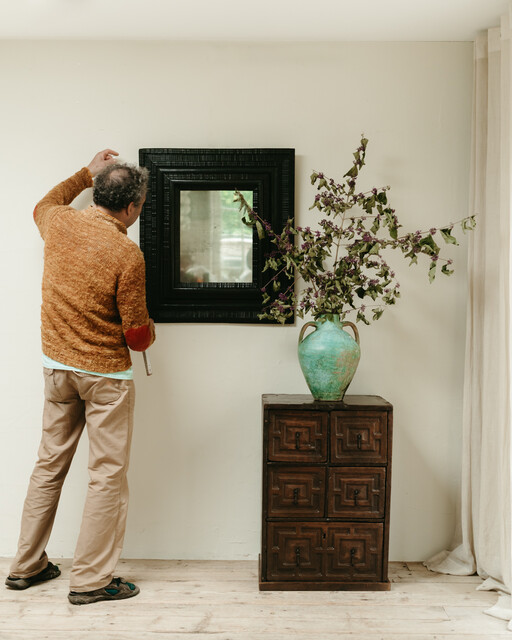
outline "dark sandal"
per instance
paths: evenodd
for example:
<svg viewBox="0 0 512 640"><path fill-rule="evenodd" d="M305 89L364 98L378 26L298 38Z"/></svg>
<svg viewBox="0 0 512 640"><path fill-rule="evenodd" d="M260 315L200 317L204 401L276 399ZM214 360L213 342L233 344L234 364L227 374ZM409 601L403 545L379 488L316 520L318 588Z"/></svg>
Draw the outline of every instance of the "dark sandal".
<svg viewBox="0 0 512 640"><path fill-rule="evenodd" d="M113 578L110 584L105 587L92 591L82 593L78 592L70 591L68 595L68 599L71 604L80 605L93 603L101 601L108 601L126 599L137 595L140 591L139 587L132 583L128 582L122 578Z"/></svg>
<svg viewBox="0 0 512 640"><path fill-rule="evenodd" d="M24 590L36 584L56 578L61 575L60 569L50 561L45 569L37 574L26 578L17 578L10 576L4 581L7 587L18 590Z"/></svg>

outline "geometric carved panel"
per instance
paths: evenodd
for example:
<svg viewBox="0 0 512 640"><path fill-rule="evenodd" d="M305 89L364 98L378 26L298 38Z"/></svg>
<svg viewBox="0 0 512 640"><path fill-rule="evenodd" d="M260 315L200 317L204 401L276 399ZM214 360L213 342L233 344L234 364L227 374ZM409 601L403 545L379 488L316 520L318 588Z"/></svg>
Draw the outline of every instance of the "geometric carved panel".
<svg viewBox="0 0 512 640"><path fill-rule="evenodd" d="M354 581L381 580L382 568L383 534L383 525L379 523L357 524L333 524L327 527L327 540L325 577L340 578Z"/></svg>
<svg viewBox="0 0 512 640"><path fill-rule="evenodd" d="M386 469L381 467L348 467L344 468L331 468L329 478L328 517L356 518L383 518L385 511L385 489Z"/></svg>
<svg viewBox="0 0 512 640"><path fill-rule="evenodd" d="M327 438L328 416L326 412L296 412L272 412L269 427L269 450L268 457L270 461L304 462L324 462L327 458Z"/></svg>
<svg viewBox="0 0 512 640"><path fill-rule="evenodd" d="M376 396L348 396L343 403L311 401L309 396L265 396L264 403L263 519L260 576L260 590L388 590L389 495L391 480L392 429L393 417L391 405Z"/></svg>
<svg viewBox="0 0 512 640"><path fill-rule="evenodd" d="M373 412L369 413L361 412L333 412L331 417L332 423L331 443L332 449L332 462L349 464L366 463L376 463L385 464L387 460L387 412Z"/></svg>
<svg viewBox="0 0 512 640"><path fill-rule="evenodd" d="M309 523L295 523L269 523L267 540L268 554L267 576L269 580L321 579L323 574L323 567L324 555L323 544L325 532L321 524Z"/></svg>
<svg viewBox="0 0 512 640"><path fill-rule="evenodd" d="M268 473L268 517L323 517L325 508L325 485L326 469L321 467L296 467L285 466L281 467L270 467Z"/></svg>

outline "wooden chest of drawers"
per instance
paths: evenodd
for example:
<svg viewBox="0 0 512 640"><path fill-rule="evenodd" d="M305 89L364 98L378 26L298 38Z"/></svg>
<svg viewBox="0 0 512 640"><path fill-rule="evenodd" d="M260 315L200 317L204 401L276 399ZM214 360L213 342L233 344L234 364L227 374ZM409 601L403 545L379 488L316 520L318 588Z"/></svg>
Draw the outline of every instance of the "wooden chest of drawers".
<svg viewBox="0 0 512 640"><path fill-rule="evenodd" d="M387 577L391 473L392 405L377 396L346 396L343 402L315 402L310 395L264 395L263 400L263 501L262 552L260 558L260 590L388 590L390 585Z"/></svg>

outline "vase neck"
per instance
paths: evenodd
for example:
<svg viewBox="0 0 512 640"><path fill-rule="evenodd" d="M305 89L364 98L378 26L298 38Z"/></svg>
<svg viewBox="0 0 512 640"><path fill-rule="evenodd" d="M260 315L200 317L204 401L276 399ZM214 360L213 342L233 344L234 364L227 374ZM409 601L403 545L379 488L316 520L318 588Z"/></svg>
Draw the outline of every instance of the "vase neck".
<svg viewBox="0 0 512 640"><path fill-rule="evenodd" d="M325 314L318 317L318 321L323 322L328 321L332 322L337 325L341 325L339 314Z"/></svg>

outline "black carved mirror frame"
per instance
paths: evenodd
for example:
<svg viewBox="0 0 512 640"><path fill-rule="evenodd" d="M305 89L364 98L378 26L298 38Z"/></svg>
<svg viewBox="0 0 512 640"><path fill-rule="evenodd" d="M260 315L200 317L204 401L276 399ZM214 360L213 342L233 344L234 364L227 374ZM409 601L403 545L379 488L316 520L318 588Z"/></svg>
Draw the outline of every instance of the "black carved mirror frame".
<svg viewBox="0 0 512 640"><path fill-rule="evenodd" d="M253 209L264 219L268 221L275 232L280 234L287 220L294 218L294 149L173 149L153 148L139 150L139 163L150 171L147 197L140 219L140 245L145 257L147 300L150 315L157 322L250 323L273 322L257 319L262 310L262 289L274 273L263 272L266 257L274 246L268 238L259 239L254 230L252 240L252 282L183 282L180 273L180 204L182 192L205 191L253 191ZM281 291L290 286L290 282L282 277ZM287 321L293 323L294 317Z"/></svg>

